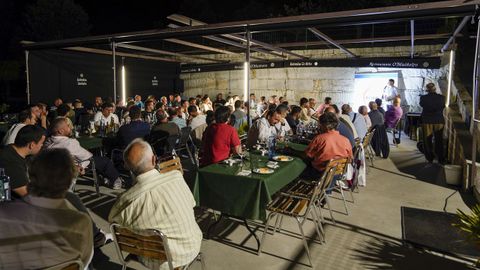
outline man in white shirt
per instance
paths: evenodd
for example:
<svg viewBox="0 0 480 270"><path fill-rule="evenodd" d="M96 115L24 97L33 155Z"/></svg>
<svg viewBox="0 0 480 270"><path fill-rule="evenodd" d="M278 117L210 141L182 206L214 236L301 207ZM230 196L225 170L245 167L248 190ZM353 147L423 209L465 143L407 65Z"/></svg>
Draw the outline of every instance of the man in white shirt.
<svg viewBox="0 0 480 270"><path fill-rule="evenodd" d="M120 196L114 205L109 215L109 222L134 229L158 229L168 237L168 242L172 257L174 268L186 265L193 261L200 251L202 237L202 233L195 219L193 207L197 204L180 171L176 170L165 173L159 172L156 168L156 159L150 145L141 139L136 139L126 147L124 154L125 165L135 177L135 185ZM157 269L152 267L161 263L161 269L168 269L168 265L165 263L139 256L139 261L151 269Z"/></svg>
<svg viewBox="0 0 480 270"><path fill-rule="evenodd" d="M44 146L46 148L64 148L68 150L82 171L90 164L89 158L93 158L97 172L104 176L106 181L115 190L122 188L122 183L124 182L116 168L114 166L111 160L105 157L95 156L87 150L81 146L77 139L71 138L72 131L68 125L67 121L63 118L57 118L51 125L51 136L45 141Z"/></svg>
<svg viewBox="0 0 480 270"><path fill-rule="evenodd" d="M289 124L286 120L286 117L288 113L288 106L283 104L281 104L277 106L276 111L280 116L280 118L279 122L275 124L276 134L277 132L277 137L282 138L283 138L287 135L289 135L293 134L293 132Z"/></svg>
<svg viewBox="0 0 480 270"><path fill-rule="evenodd" d="M36 123L36 118L30 110L25 110L20 112L18 117L19 123L15 124L8 130L3 139L2 144L5 145L13 144L17 135L19 130L23 127L27 125L35 125Z"/></svg>
<svg viewBox="0 0 480 270"><path fill-rule="evenodd" d="M191 105L188 107L188 111L189 117L190 117L188 126L190 126L193 132L196 128L204 124L206 124L206 116L202 114L199 114L199 112L197 106L193 105Z"/></svg>
<svg viewBox="0 0 480 270"><path fill-rule="evenodd" d="M388 84L384 87L382 97L383 102L383 106L386 108L387 105L391 105L394 98L399 97L398 90L399 89L395 86L394 85L395 81L393 79L389 79Z"/></svg>
<svg viewBox="0 0 480 270"><path fill-rule="evenodd" d="M114 120L114 125L119 125L120 123L117 115L114 114L114 105L111 103L105 103L103 104L102 105L102 110L96 113L94 117L94 121L96 126L99 126L103 121L103 123L108 125L110 124L112 119Z"/></svg>
<svg viewBox="0 0 480 270"><path fill-rule="evenodd" d="M252 147L257 144L257 140L258 141L268 142L269 137L273 136L277 137L277 131L275 125L281 120L281 116L277 111L271 110L267 112L265 117L260 118L255 122L252 125L249 130L247 138L247 147L251 148Z"/></svg>

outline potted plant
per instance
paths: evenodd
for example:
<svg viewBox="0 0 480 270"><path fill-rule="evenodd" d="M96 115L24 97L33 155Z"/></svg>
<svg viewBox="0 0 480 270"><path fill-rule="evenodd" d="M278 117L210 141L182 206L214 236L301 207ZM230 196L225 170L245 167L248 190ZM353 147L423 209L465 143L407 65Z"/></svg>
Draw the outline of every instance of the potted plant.
<svg viewBox="0 0 480 270"><path fill-rule="evenodd" d="M457 215L460 222L452 224L454 226L465 232L466 232L468 238L472 241L480 248L480 204L476 204L472 209L472 214L466 214L461 210L457 208ZM475 266L480 266L480 259L477 261Z"/></svg>

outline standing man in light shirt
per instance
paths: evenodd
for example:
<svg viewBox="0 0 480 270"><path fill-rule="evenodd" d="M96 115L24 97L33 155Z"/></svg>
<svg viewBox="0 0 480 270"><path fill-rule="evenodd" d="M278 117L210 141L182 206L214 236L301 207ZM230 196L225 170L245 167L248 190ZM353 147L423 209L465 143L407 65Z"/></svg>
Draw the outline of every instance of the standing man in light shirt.
<svg viewBox="0 0 480 270"><path fill-rule="evenodd" d="M108 220L132 229L158 229L168 237L174 268L186 265L193 261L200 251L202 237L202 233L195 219L193 207L197 204L180 171L176 170L161 174L156 168L156 158L149 144L141 139L136 139L125 149L124 156L125 164L135 177L137 183L118 198L111 211ZM162 270L169 266L165 263L139 256L139 261L149 268L160 263Z"/></svg>
<svg viewBox="0 0 480 270"><path fill-rule="evenodd" d="M383 106L386 107L386 105L391 105L394 98L399 97L401 96L398 93L398 89L395 85L394 86L395 82L393 79L389 79L389 80L386 86L384 87L382 97L383 102Z"/></svg>

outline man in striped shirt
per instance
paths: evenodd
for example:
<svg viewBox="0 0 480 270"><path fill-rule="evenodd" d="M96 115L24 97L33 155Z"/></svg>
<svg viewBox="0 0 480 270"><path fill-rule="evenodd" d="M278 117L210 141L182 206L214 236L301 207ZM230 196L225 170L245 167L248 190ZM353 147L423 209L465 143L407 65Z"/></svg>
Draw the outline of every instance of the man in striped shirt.
<svg viewBox="0 0 480 270"><path fill-rule="evenodd" d="M124 154L125 165L135 176L135 185L120 196L109 214L109 222L114 222L133 229L158 229L167 236L174 267L182 266L192 262L199 253L202 239L202 233L195 219L193 208L195 204L195 200L180 171L176 170L165 173L161 173L155 169L156 159L149 144L141 139L135 139L126 148ZM145 265L150 268L160 262L140 257L140 261ZM168 268L167 264L163 263L161 269Z"/></svg>

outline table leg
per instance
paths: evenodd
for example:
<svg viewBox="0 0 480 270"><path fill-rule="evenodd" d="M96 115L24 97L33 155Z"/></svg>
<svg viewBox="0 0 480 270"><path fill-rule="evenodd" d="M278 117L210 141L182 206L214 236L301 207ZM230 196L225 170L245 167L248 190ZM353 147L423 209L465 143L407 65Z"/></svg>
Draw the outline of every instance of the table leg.
<svg viewBox="0 0 480 270"><path fill-rule="evenodd" d="M257 252L259 251L260 245L260 241L257 235L254 230L251 229L248 224L246 219L242 219L247 229L250 233L255 239L257 243Z"/></svg>

